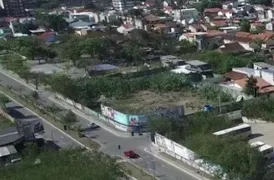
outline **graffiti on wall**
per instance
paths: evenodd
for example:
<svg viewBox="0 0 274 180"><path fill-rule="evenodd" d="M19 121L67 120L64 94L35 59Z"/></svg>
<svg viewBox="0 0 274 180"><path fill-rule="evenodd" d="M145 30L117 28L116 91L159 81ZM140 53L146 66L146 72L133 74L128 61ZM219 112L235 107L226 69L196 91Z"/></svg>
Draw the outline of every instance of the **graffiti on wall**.
<svg viewBox="0 0 274 180"><path fill-rule="evenodd" d="M103 105L101 105L101 111L103 115L123 125L129 125L128 118L128 116L127 115L122 113L115 110L110 107Z"/></svg>

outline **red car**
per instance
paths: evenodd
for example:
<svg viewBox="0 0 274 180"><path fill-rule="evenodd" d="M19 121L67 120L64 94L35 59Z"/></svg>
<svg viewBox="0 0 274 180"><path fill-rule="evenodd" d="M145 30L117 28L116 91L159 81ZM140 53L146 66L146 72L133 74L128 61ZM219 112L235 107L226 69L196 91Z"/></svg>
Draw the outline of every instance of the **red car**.
<svg viewBox="0 0 274 180"><path fill-rule="evenodd" d="M129 158L136 159L140 157L138 154L131 150L130 151L126 151L125 150L124 155Z"/></svg>

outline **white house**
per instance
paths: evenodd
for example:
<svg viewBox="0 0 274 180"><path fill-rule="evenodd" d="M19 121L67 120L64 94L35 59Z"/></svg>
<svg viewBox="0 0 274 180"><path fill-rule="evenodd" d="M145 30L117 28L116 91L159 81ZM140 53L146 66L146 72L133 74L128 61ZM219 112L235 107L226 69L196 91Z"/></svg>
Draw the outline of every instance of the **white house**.
<svg viewBox="0 0 274 180"><path fill-rule="evenodd" d="M195 8L191 8L187 9L177 9L172 11L172 14L174 21L178 22L182 22L182 20L198 19L197 18L199 17L199 13L197 9Z"/></svg>

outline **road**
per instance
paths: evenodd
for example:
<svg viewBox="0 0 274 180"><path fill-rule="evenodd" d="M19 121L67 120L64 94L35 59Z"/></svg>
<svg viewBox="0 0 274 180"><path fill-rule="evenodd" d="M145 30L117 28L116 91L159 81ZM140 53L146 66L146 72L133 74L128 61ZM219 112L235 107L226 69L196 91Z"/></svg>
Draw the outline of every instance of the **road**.
<svg viewBox="0 0 274 180"><path fill-rule="evenodd" d="M158 179L165 180L194 180L201 179L195 172L186 170L184 172L172 166L161 160L156 158L151 154L144 151L145 147L149 147L150 143L149 137L143 136L133 138L129 138L116 136L108 131L101 128L92 132L92 138L102 145L101 151L112 156L122 155L123 151L128 150L133 150L137 152L141 157L136 160L132 160L133 163L144 168L153 175L154 172ZM30 94L33 92L33 88L29 86L26 86L11 76L3 73L3 71L0 71L0 80L2 85L9 86L14 89L19 90L23 94ZM45 137L51 139L53 138L56 143L62 147L68 147L73 146L76 144L73 142L63 134L58 131L50 126L44 122L46 131ZM50 92L40 92L39 90L39 94L41 101L39 102L45 105L53 104L50 98L51 94ZM90 122L91 118L87 119L80 116L76 114L79 121L84 127ZM17 109L26 116L28 116L32 114L24 108ZM122 145L121 146L121 150L118 150L118 144ZM9 106L16 106L14 102ZM153 168L154 166L156 171L152 170ZM152 166L152 162L155 164ZM64 109L63 107L60 108Z"/></svg>
<svg viewBox="0 0 274 180"><path fill-rule="evenodd" d="M45 133L42 136L45 140L52 141L61 148L72 148L79 147L81 146L74 141L73 141L66 135L59 130L55 128L50 124L44 121L40 118L38 117L26 108L22 106L16 102L12 101L13 102L10 102L6 105L9 113L11 116L17 120L26 121L39 119L42 123L43 121L44 129Z"/></svg>

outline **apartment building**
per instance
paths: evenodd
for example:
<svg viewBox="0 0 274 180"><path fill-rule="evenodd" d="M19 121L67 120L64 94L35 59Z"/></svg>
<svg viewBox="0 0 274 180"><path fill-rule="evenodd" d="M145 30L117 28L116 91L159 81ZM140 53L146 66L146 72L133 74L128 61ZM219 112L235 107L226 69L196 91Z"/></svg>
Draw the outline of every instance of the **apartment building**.
<svg viewBox="0 0 274 180"><path fill-rule="evenodd" d="M32 9L35 8L35 4L36 0L0 0L0 6L5 12L6 16L11 17L24 17L28 15L28 9Z"/></svg>
<svg viewBox="0 0 274 180"><path fill-rule="evenodd" d="M138 4L139 1L137 0L112 0L112 4L114 8L115 9L122 12L123 11L131 9Z"/></svg>

